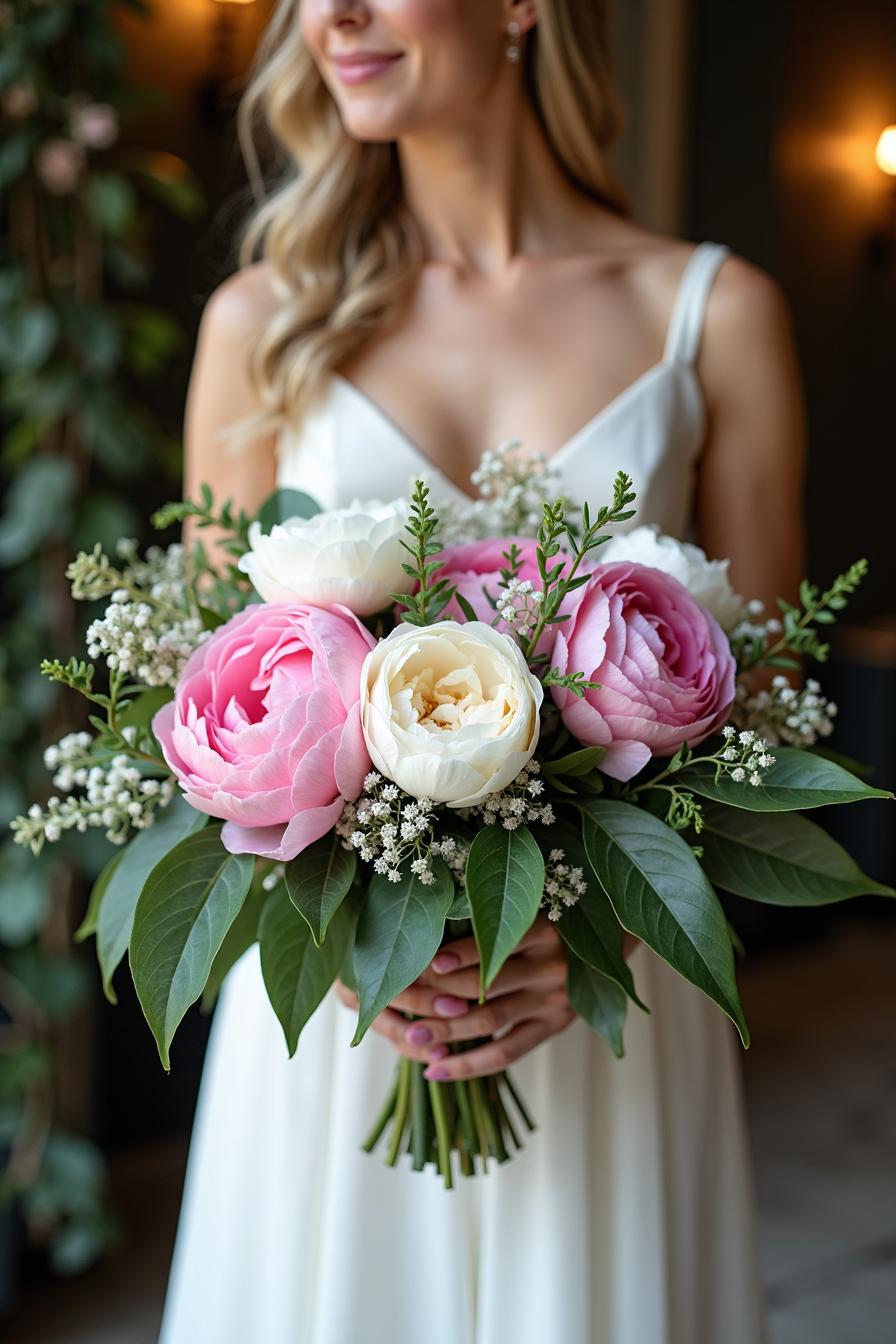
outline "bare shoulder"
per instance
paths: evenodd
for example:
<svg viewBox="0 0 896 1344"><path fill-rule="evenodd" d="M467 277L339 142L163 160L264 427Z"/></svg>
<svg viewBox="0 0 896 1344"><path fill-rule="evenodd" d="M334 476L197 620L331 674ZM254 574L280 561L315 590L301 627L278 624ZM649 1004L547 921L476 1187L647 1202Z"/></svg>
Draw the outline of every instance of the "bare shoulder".
<svg viewBox="0 0 896 1344"><path fill-rule="evenodd" d="M706 314L707 347L725 344L737 337L749 339L782 336L791 326L790 308L782 287L767 271L732 252L722 263L710 291Z"/></svg>
<svg viewBox="0 0 896 1344"><path fill-rule="evenodd" d="M274 314L282 302L272 269L267 262L258 262L240 269L221 283L208 298L202 315L202 334L204 338L229 344L250 340Z"/></svg>

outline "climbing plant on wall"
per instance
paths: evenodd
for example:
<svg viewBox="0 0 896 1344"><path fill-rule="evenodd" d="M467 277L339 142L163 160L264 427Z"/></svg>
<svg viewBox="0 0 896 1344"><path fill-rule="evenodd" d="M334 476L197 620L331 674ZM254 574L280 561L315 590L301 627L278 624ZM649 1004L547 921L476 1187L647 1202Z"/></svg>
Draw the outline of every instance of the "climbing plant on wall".
<svg viewBox="0 0 896 1344"><path fill-rule="evenodd" d="M125 132L143 97L127 87L124 50L115 30L116 11L127 9L152 18L151 7L140 0L0 0L0 458L4 484L0 511L0 815L0 1002L0 1199L20 1213L31 1238L45 1244L59 1271L78 1271L93 1260L114 1233L101 1157L87 1137L84 1079L89 1064L84 1004L92 981L71 943L84 887L108 857L101 835L90 847L87 871L78 871L63 843L37 865L5 832L6 822L43 788L45 745L82 726L75 699L38 674L47 647L65 656L78 646L76 621L89 617L70 602L64 577L67 560L80 548L138 535L144 511L130 505L148 476L178 478L178 445L153 413L153 390L177 346L178 331L170 316L140 298L154 272L153 239L159 205L187 214L202 208L198 192L179 159L133 148Z"/></svg>

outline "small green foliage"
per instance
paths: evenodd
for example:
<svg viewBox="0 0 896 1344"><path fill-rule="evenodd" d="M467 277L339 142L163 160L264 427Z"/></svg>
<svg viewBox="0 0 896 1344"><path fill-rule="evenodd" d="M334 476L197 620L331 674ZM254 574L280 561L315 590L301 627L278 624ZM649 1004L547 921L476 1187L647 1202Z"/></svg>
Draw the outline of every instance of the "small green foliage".
<svg viewBox="0 0 896 1344"><path fill-rule="evenodd" d="M413 546L402 540L401 545L412 558L413 563L403 562L403 571L416 580L418 586L415 594L395 593L390 595L396 602L406 608L401 618L405 622L419 626L434 624L456 593L456 587L446 579L435 578L443 562L432 559L441 551L441 545L434 540L439 524L437 512L428 504L429 488L420 480L416 480L412 496L409 519L406 528L413 539ZM477 619L467 603L461 606L468 619Z"/></svg>
<svg viewBox="0 0 896 1344"><path fill-rule="evenodd" d="M615 478L612 505L601 507L593 522L588 504L582 507L581 535L567 523L565 500L559 499L552 504L545 504L543 522L538 532L536 556L542 587L539 619L524 646L524 654L531 663L545 627L567 619L559 610L567 594L588 582L588 575L576 575L586 555L609 539L606 528L629 519L635 512L627 507L635 500L631 477L620 471ZM550 562L560 553L563 536L571 547L569 563L566 556L555 565Z"/></svg>
<svg viewBox="0 0 896 1344"><path fill-rule="evenodd" d="M561 673L559 669L551 667L541 678L544 686L559 686L569 690L579 698L583 698L586 691L590 689L597 690L601 688L601 683L586 679L584 672Z"/></svg>
<svg viewBox="0 0 896 1344"><path fill-rule="evenodd" d="M816 626L832 625L868 572L868 561L863 557L835 578L829 589L823 591L805 579L800 583L798 607L781 598L777 600L784 631L777 641L769 645L763 636L751 633L732 639L732 647L741 670L763 666L795 668L799 666L798 659L810 657L819 662L827 661L831 646L821 638Z"/></svg>

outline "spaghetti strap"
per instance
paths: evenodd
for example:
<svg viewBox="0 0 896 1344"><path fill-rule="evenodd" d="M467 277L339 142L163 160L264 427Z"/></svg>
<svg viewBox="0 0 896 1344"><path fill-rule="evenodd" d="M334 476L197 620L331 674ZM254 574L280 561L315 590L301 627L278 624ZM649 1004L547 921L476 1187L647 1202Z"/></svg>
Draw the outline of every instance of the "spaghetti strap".
<svg viewBox="0 0 896 1344"><path fill-rule="evenodd" d="M730 252L728 245L702 241L694 249L685 267L679 286L667 334L664 362L693 363L698 353L704 322L706 304L712 282L721 264Z"/></svg>

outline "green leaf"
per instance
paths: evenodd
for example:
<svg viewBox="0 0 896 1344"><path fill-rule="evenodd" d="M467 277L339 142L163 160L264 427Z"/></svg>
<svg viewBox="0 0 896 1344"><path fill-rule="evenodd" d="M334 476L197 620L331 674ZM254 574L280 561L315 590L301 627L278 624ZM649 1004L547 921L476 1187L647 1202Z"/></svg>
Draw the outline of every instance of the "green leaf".
<svg viewBox="0 0 896 1344"><path fill-rule="evenodd" d="M228 929L212 964L201 999L201 1011L206 1014L210 1013L225 978L244 952L257 941L259 919L269 894L261 885L260 877L257 872L245 901Z"/></svg>
<svg viewBox="0 0 896 1344"><path fill-rule="evenodd" d="M542 763L542 773L549 776L557 774L562 776L573 777L586 776L598 767L605 754L605 748L598 746L593 746L574 751L554 761L546 761Z"/></svg>
<svg viewBox="0 0 896 1344"><path fill-rule="evenodd" d="M0 565L11 566L19 563L35 551L43 542L60 538L68 525L72 500L77 484L74 466L67 458L40 456L30 460L15 478L7 493L4 515L0 520Z"/></svg>
<svg viewBox="0 0 896 1344"><path fill-rule="evenodd" d="M675 970L714 1000L738 1027L744 1046L749 1044L749 1034L740 1004L735 980L733 951L725 917L716 895L688 844L662 821L629 803L597 799L582 803L584 840L588 857L623 926L646 943Z"/></svg>
<svg viewBox="0 0 896 1344"><path fill-rule="evenodd" d="M173 688L161 686L148 688L137 695L117 717L118 728L130 726L149 728L154 715L173 698Z"/></svg>
<svg viewBox="0 0 896 1344"><path fill-rule="evenodd" d="M6 369L33 370L40 368L47 360L57 340L59 329L58 317L52 307L45 304L31 304L5 320L0 335L0 362Z"/></svg>
<svg viewBox="0 0 896 1344"><path fill-rule="evenodd" d="M293 905L282 882L275 889L264 908L259 925L259 937L262 975L271 1003L283 1029L290 1057L294 1056L301 1031L317 1008L337 976L347 946L351 923L350 913L344 909L338 911L331 922L329 935L322 947L316 945L309 925Z"/></svg>
<svg viewBox="0 0 896 1344"><path fill-rule="evenodd" d="M896 896L896 891L867 877L844 849L819 826L805 818L791 813L757 814L708 803L704 805L700 842L703 848L702 866L713 884L742 897L771 905L812 906L835 902L862 895Z"/></svg>
<svg viewBox="0 0 896 1344"><path fill-rule="evenodd" d="M82 922L73 935L73 940L79 942L96 933L99 911L111 879L124 856L123 851L119 850L111 858L99 874L91 890L86 913Z"/></svg>
<svg viewBox="0 0 896 1344"><path fill-rule="evenodd" d="M156 1039L163 1068L170 1072L169 1048L175 1032L189 1006L200 997L223 939L246 898L254 871L254 856L229 854L220 841L221 827L215 824L185 838L153 868L140 891L128 950L134 983L143 1011Z"/></svg>
<svg viewBox="0 0 896 1344"><path fill-rule="evenodd" d="M87 210L97 227L111 236L119 236L128 229L135 219L138 204L136 195L128 180L118 173L93 173L87 184L86 197Z"/></svg>
<svg viewBox="0 0 896 1344"><path fill-rule="evenodd" d="M484 994L532 924L537 914L544 887L544 862L541 852L530 831L524 826L510 832L499 825L490 825L479 831L472 843L466 867L466 886L470 903L474 934L480 955L480 993Z"/></svg>
<svg viewBox="0 0 896 1344"><path fill-rule="evenodd" d="M337 834L331 832L305 849L285 866L285 881L289 898L296 909L307 922L317 945L323 945L329 924L349 890L356 872L357 860L355 850L345 850Z"/></svg>
<svg viewBox="0 0 896 1344"><path fill-rule="evenodd" d="M893 793L870 787L834 761L798 748L775 746L772 750L776 763L763 773L763 783L755 787L746 782L737 783L724 774L716 782L714 766L702 764L685 767L676 778L677 787L690 789L706 798L746 810L764 812L801 810L823 805L852 802L873 798L893 798Z"/></svg>
<svg viewBox="0 0 896 1344"><path fill-rule="evenodd" d="M308 519L320 513L320 507L313 498L303 492L288 488L275 490L263 503L256 514L256 518L264 532L268 532L276 524L280 524L291 518Z"/></svg>
<svg viewBox="0 0 896 1344"><path fill-rule="evenodd" d="M191 807L179 794L156 818L153 824L136 835L123 852L128 858L111 875L100 906L97 921L97 953L101 969L105 995L112 1004L117 1001L112 985L112 977L127 949L130 939L135 909L144 883L159 861L185 837L203 828L209 818Z"/></svg>
<svg viewBox="0 0 896 1344"><path fill-rule="evenodd" d="M581 869L588 889L574 906L564 908L555 927L569 949L582 961L606 978L612 981L645 1012L650 1011L637 995L632 975L623 953L623 929L605 892L594 874L580 834L567 822L560 820L543 830L542 849L563 848L566 862Z"/></svg>
<svg viewBox="0 0 896 1344"><path fill-rule="evenodd" d="M614 981L609 979L597 970L571 953L567 979L567 991L571 1007L595 1030L605 1037L617 1058L624 1057L623 1030L627 1007L627 996Z"/></svg>
<svg viewBox="0 0 896 1344"><path fill-rule="evenodd" d="M353 970L360 1002L359 1019L352 1045L358 1044L377 1015L429 965L441 945L447 913L452 903L455 889L450 872L442 860L432 860L433 885L425 886L408 871L402 871L400 882L392 883L383 875L375 875L364 899L355 935Z"/></svg>

